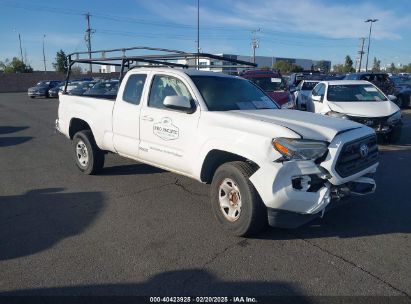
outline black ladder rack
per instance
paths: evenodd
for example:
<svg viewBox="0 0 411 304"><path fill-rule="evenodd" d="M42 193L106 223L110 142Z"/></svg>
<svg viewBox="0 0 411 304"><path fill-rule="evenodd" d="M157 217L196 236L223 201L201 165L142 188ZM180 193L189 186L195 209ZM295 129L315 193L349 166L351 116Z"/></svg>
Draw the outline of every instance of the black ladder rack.
<svg viewBox="0 0 411 304"><path fill-rule="evenodd" d="M136 47L102 50L87 52L77 52L67 55L68 68L65 87L63 92L66 93L67 84L70 76L71 68L75 63L93 64L113 66L117 66L121 67L119 79L121 81L124 75L125 67L129 70L133 68L144 67L167 67L188 69L189 68L208 68L212 69L219 68L240 68L247 69L258 66L254 63L207 53L191 53L170 49L146 47L141 46ZM204 65L199 65L199 59L214 59L219 60L222 64ZM156 54L132 55L127 55L133 51L150 51ZM177 63L176 60L186 60L186 62L192 60L195 64L185 64Z"/></svg>

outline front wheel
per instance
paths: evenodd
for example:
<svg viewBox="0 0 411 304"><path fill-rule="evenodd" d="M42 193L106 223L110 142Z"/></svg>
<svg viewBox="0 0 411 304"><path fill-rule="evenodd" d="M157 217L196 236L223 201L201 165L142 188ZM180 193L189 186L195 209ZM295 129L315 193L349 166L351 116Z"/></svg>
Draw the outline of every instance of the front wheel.
<svg viewBox="0 0 411 304"><path fill-rule="evenodd" d="M401 134L402 132L401 128L400 128L393 130L387 137L387 143L392 144L397 144L400 140Z"/></svg>
<svg viewBox="0 0 411 304"><path fill-rule="evenodd" d="M91 175L98 173L102 169L104 165L104 152L100 149L98 147L90 130L85 130L79 132L75 134L73 140L73 144L75 160L77 166L84 174Z"/></svg>
<svg viewBox="0 0 411 304"><path fill-rule="evenodd" d="M236 161L221 165L217 170L213 178L211 189L211 205L215 216L224 229L237 236L247 236L258 233L267 225L267 211L259 195L249 179L254 172L252 165L245 162Z"/></svg>

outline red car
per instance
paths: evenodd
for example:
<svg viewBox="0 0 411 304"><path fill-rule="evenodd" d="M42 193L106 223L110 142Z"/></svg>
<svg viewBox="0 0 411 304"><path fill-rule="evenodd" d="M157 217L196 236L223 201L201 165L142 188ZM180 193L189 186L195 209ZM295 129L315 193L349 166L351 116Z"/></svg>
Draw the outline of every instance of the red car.
<svg viewBox="0 0 411 304"><path fill-rule="evenodd" d="M294 97L289 93L288 87L286 83L279 72L271 70L249 70L242 73L241 77L248 79L257 85L263 90L283 108L295 109L295 104Z"/></svg>

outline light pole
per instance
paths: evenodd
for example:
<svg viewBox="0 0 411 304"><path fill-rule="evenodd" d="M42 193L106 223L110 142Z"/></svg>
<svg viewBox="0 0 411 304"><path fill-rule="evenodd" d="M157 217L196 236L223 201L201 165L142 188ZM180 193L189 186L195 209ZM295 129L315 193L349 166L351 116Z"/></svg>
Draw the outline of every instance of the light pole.
<svg viewBox="0 0 411 304"><path fill-rule="evenodd" d="M24 63L23 53L22 51L21 36L19 31L18 33L16 29L13 29L14 32L17 32L19 41L20 53L21 57L21 61Z"/></svg>
<svg viewBox="0 0 411 304"><path fill-rule="evenodd" d="M378 19L369 19L365 20L366 23L370 22L370 28L369 32L368 47L367 55L366 66L366 71L368 71L368 65L369 55L370 45L370 41L372 29L372 25L373 23L378 21Z"/></svg>
<svg viewBox="0 0 411 304"><path fill-rule="evenodd" d="M199 55L200 51L200 0L197 0L197 52ZM199 60L200 58L198 54L197 59L197 70L199 70Z"/></svg>
<svg viewBox="0 0 411 304"><path fill-rule="evenodd" d="M43 50L43 55L44 69L45 73L47 72L46 65L45 49L45 39L46 35L44 33L43 38L43 45L42 52Z"/></svg>

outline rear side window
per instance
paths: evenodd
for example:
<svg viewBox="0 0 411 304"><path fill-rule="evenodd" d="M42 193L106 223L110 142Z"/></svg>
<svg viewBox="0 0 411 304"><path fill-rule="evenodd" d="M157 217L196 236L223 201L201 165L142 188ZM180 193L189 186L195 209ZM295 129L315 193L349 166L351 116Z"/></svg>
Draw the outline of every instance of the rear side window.
<svg viewBox="0 0 411 304"><path fill-rule="evenodd" d="M123 95L123 100L130 103L137 105L140 104L141 97L146 79L147 75L143 74L134 74L129 77L125 86L125 87Z"/></svg>

